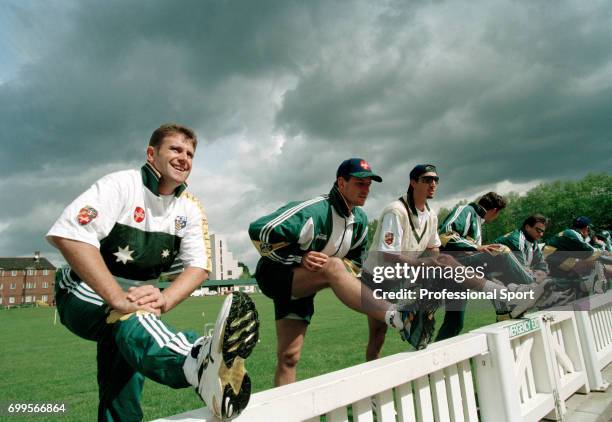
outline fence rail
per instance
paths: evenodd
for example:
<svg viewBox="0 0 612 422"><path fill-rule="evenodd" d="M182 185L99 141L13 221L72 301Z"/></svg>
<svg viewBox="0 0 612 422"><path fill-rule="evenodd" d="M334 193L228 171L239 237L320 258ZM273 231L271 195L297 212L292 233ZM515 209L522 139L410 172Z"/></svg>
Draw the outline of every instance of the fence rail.
<svg viewBox="0 0 612 422"><path fill-rule="evenodd" d="M248 407L235 421L319 421L323 415L328 422L345 421L373 421L375 411L377 421L475 421L479 420L501 422L537 421L543 418L562 420L566 413L565 401L576 392L587 393L592 389L601 391L608 388L600 371L612 361L612 292L575 303L569 310L536 312L523 319L493 324L454 338L432 344L426 350L397 354L305 380L254 394ZM155 421L216 421L205 407Z"/></svg>

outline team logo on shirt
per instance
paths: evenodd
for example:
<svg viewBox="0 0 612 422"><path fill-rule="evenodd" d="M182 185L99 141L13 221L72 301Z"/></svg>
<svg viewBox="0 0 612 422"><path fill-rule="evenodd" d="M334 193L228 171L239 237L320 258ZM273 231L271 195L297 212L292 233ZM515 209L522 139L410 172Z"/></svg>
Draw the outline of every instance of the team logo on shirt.
<svg viewBox="0 0 612 422"><path fill-rule="evenodd" d="M370 166L366 161L362 160L360 161L360 165L363 169L367 170L370 170Z"/></svg>
<svg viewBox="0 0 612 422"><path fill-rule="evenodd" d="M77 218L79 224L81 225L85 225L89 223L98 216L98 214L97 210L90 206L84 206L79 212Z"/></svg>
<svg viewBox="0 0 612 422"><path fill-rule="evenodd" d="M142 222L145 218L145 213L144 209L140 207L136 207L134 211L133 217L136 222L138 223Z"/></svg>
<svg viewBox="0 0 612 422"><path fill-rule="evenodd" d="M390 246L393 244L394 238L394 234L391 232L385 232L384 237L384 243Z"/></svg>
<svg viewBox="0 0 612 422"><path fill-rule="evenodd" d="M175 219L175 228L176 232L180 232L181 231L186 227L187 221L187 217L185 216L177 216Z"/></svg>

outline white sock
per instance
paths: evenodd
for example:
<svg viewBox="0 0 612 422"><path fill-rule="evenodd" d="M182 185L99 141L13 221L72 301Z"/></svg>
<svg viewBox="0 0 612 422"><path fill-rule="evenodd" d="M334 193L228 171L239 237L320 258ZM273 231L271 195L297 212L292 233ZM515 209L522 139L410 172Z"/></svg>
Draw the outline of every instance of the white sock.
<svg viewBox="0 0 612 422"><path fill-rule="evenodd" d="M389 327L396 328L396 329L403 328L403 323L401 319L401 316L399 311L393 307L391 307L386 311L385 316L385 321Z"/></svg>
<svg viewBox="0 0 612 422"><path fill-rule="evenodd" d="M489 280L485 280L485 283L482 289L483 292L491 292L495 291L500 292L503 290L507 290L507 287L500 285Z"/></svg>
<svg viewBox="0 0 612 422"><path fill-rule="evenodd" d="M187 381L194 387L198 387L199 382L197 374L198 374L197 362L197 358L191 356L191 351L187 356L184 362L183 367L184 374ZM201 337L194 342L194 347L201 343Z"/></svg>

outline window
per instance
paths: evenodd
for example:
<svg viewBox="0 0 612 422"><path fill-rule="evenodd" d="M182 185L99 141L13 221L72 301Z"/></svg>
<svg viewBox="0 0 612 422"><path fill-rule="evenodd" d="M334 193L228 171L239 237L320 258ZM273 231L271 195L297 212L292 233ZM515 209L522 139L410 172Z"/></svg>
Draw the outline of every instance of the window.
<svg viewBox="0 0 612 422"><path fill-rule="evenodd" d="M10 285L10 289L16 289L16 283L11 283Z"/></svg>
<svg viewBox="0 0 612 422"><path fill-rule="evenodd" d="M0 269L0 276L4 276L5 274L5 273L4 269Z"/></svg>
<svg viewBox="0 0 612 422"><path fill-rule="evenodd" d="M41 298L42 301L47 302L48 300L48 295L42 295Z"/></svg>
<svg viewBox="0 0 612 422"><path fill-rule="evenodd" d="M48 269L44 269L43 271L43 275L45 275L45 276L49 274L49 270Z"/></svg>
<svg viewBox="0 0 612 422"><path fill-rule="evenodd" d="M28 269L27 271L27 275L30 276L36 275L36 270L32 269Z"/></svg>
<svg viewBox="0 0 612 422"><path fill-rule="evenodd" d="M15 302L15 298L11 296L10 298L9 296L9 304L14 304Z"/></svg>
<svg viewBox="0 0 612 422"><path fill-rule="evenodd" d="M48 288L48 282L43 282L42 285L43 288Z"/></svg>
<svg viewBox="0 0 612 422"><path fill-rule="evenodd" d="M25 297L25 303L31 303L32 301L32 296L29 295Z"/></svg>
<svg viewBox="0 0 612 422"><path fill-rule="evenodd" d="M27 283L26 284L26 288L29 289L33 288L33 283L29 282Z"/></svg>
<svg viewBox="0 0 612 422"><path fill-rule="evenodd" d="M0 296L0 304L4 303L3 302L3 298L4 297Z"/></svg>
<svg viewBox="0 0 612 422"><path fill-rule="evenodd" d="M232 270L228 270L228 272L227 270L228 276L232 276Z"/></svg>
<svg viewBox="0 0 612 422"><path fill-rule="evenodd" d="M12 270L11 273L12 276L17 276L17 272L16 270Z"/></svg>
<svg viewBox="0 0 612 422"><path fill-rule="evenodd" d="M0 290L3 289L3 283L0 283Z"/></svg>

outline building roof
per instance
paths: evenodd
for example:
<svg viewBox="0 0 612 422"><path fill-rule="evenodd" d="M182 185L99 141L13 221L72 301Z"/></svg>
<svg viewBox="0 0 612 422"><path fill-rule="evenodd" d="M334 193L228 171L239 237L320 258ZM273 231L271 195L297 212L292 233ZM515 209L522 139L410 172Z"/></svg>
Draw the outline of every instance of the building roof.
<svg viewBox="0 0 612 422"><path fill-rule="evenodd" d="M41 257L37 260L33 257L0 257L0 269L7 270L47 269L51 270L55 270L56 268L52 263L45 258Z"/></svg>
<svg viewBox="0 0 612 422"><path fill-rule="evenodd" d="M248 279L244 279L222 280L208 280L203 283L202 287L224 287L238 285L238 286L251 285L256 285L257 283L253 277ZM166 288L170 286L172 282L159 282L158 285L159 288Z"/></svg>

